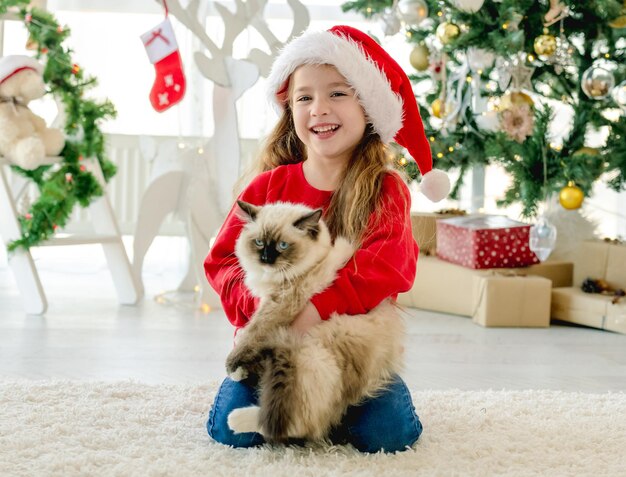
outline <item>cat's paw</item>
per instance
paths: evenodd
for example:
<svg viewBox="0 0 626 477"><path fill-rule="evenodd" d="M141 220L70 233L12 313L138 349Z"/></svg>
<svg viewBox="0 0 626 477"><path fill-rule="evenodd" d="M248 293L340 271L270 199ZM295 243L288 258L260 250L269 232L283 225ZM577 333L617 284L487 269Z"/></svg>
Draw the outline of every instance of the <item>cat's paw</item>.
<svg viewBox="0 0 626 477"><path fill-rule="evenodd" d="M229 428L236 434L241 433L253 432L260 433L261 431L259 424L259 420L260 408L257 406L250 406L252 407L239 408L232 411L228 416L227 420Z"/></svg>
<svg viewBox="0 0 626 477"><path fill-rule="evenodd" d="M351 258L355 251L354 245L347 239L343 237L336 237L333 247L333 254L337 257L337 261L341 262L344 264Z"/></svg>
<svg viewBox="0 0 626 477"><path fill-rule="evenodd" d="M245 380L248 376L248 371L242 367L241 366L237 368L233 372L229 373L229 377L234 381L238 381L237 382Z"/></svg>
<svg viewBox="0 0 626 477"><path fill-rule="evenodd" d="M261 372L263 364L262 358L260 354L260 350L246 345L238 344L227 357L225 365L228 376L235 381L241 381L245 380L251 383L255 383Z"/></svg>

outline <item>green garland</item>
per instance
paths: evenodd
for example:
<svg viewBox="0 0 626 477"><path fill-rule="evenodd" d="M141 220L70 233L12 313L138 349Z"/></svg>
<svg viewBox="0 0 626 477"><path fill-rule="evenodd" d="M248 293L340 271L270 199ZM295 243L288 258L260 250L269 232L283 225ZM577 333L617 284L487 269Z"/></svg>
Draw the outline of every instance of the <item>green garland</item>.
<svg viewBox="0 0 626 477"><path fill-rule="evenodd" d="M67 117L65 126L66 142L61 154L64 160L58 165L40 167L34 170L25 170L13 165L13 170L33 181L39 189L39 196L25 215L19 218L22 233L20 238L8 244L7 249L12 252L18 248L28 249L52 237L56 229L65 226L76 204L85 207L104 192L97 179L82 164L83 158L96 158L99 162L106 182L116 173L115 165L106 158L104 152L104 136L97 124L102 120L115 117L116 113L114 106L107 100L98 103L84 98L84 92L96 84L95 78L85 76L82 70L71 60L71 51L61 45L70 33L69 29L60 26L51 13L28 7L29 0L0 0L0 14L4 14L12 7L17 8L31 39L37 44L37 57L48 56L43 76L50 93L58 97L64 104Z"/></svg>
<svg viewBox="0 0 626 477"><path fill-rule="evenodd" d="M550 63L535 59L532 65L535 69L530 82L536 87L540 83L543 98L569 104L573 109L574 123L568 136L564 138L562 147L552 148L546 139L551 110L534 107L534 132L520 144L501 132L489 132L480 129L468 108L465 115L444 135L430 124L430 105L441 94L441 82L424 97L419 97L420 111L432 149L433 161L438 168L460 170L460 175L451 195L456 198L465 172L477 165L500 164L512 177L512 182L499 205L522 204L522 216L535 216L540 203L573 180L588 196L596 180L606 180L608 186L617 191L626 190L626 118L623 112L616 122L609 121L602 113L617 106L610 97L598 100L588 98L581 89L581 75L598 59L605 57L617 66L613 72L617 85L626 79L626 29L610 28L608 23L620 15L626 15L621 0L561 0L572 12L563 21L564 32L570 44L575 46L572 56L575 68L558 74ZM504 57L516 52L534 53L533 44L535 38L543 33L543 17L549 9L548 0L486 0L476 13L463 12L450 0L424 0L428 7L428 20L407 31L407 41L416 45L433 35L442 18L462 27L458 37L443 47L448 59L448 65L459 65L464 51L470 47L484 48ZM352 0L341 5L344 11L357 11L367 18L374 18L392 6L394 0ZM605 145L595 155L581 154L587 130L601 128L609 132ZM415 82L430 80L430 74L417 72L409 77ZM559 37L559 22L547 28L550 34ZM407 171L413 179L419 172L411 161ZM484 83L488 79L493 68L480 74ZM519 21L518 29L503 27ZM464 94L471 85L466 83L462 86ZM505 91L493 91L492 95L499 96ZM604 42L604 49L597 49L599 42Z"/></svg>

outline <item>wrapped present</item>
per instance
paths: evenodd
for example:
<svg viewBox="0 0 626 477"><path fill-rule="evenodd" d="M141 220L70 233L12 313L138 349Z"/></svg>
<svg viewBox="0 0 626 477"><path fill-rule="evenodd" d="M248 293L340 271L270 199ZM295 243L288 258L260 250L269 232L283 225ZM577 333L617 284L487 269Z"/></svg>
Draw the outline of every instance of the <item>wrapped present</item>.
<svg viewBox="0 0 626 477"><path fill-rule="evenodd" d="M551 316L556 319L591 327L604 329L604 324L607 312L607 305L610 300L603 296L599 295L592 295L585 293L577 287L566 287L562 288L557 288L552 290L551 304Z"/></svg>
<svg viewBox="0 0 626 477"><path fill-rule="evenodd" d="M455 216L461 216L466 214L466 212L458 209L447 209L434 212L411 212L412 233L419 246L420 253L426 255L436 255L436 220L443 218L449 218Z"/></svg>
<svg viewBox="0 0 626 477"><path fill-rule="evenodd" d="M581 289L582 283L589 279L601 281L613 289L626 289L626 245L621 243L608 241L587 241L582 244L574 268L574 286L553 289L552 294L551 314L554 319L626 334L626 298L610 294L586 293Z"/></svg>
<svg viewBox="0 0 626 477"><path fill-rule="evenodd" d="M412 288L407 292L398 295L397 301L400 305L434 311L466 316L471 316L474 303L474 292L472 288L473 278L477 271L469 269L444 261L432 256L419 255L417 266L417 274Z"/></svg>
<svg viewBox="0 0 626 477"><path fill-rule="evenodd" d="M473 269L525 267L539 262L535 254L529 247L529 233L530 225L515 221L503 216L479 215L467 215L469 216L437 220L437 257Z"/></svg>
<svg viewBox="0 0 626 477"><path fill-rule="evenodd" d="M412 289L399 295L397 301L400 305L434 311L466 316L472 316L476 301L475 292L473 285L475 277L491 274L493 270L479 270L466 268L431 256L420 255L417 266L418 270ZM553 287L564 287L572 285L573 264L568 262L548 261L523 268L496 269L502 273L545 277L551 281Z"/></svg>
<svg viewBox="0 0 626 477"><path fill-rule="evenodd" d="M476 302L475 309L472 315L473 322L486 327L548 327L550 323L550 315L551 281L546 278L535 276L525 276L493 273L489 275L476 276L474 283Z"/></svg>

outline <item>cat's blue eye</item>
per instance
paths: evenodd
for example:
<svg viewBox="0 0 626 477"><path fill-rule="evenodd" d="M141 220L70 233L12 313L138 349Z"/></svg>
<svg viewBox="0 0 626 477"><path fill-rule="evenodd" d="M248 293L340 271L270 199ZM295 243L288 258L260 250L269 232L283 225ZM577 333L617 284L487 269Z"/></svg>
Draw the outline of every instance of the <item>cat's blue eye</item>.
<svg viewBox="0 0 626 477"><path fill-rule="evenodd" d="M254 240L255 245L258 247L263 247L264 245L264 241L258 238Z"/></svg>
<svg viewBox="0 0 626 477"><path fill-rule="evenodd" d="M289 243L282 241L278 243L278 248L281 250L285 250L289 247Z"/></svg>

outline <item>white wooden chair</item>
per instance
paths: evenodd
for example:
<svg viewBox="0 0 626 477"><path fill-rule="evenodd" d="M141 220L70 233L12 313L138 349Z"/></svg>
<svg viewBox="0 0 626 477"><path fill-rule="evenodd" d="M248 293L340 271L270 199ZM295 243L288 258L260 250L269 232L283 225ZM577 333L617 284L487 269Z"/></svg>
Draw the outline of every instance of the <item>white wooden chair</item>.
<svg viewBox="0 0 626 477"><path fill-rule="evenodd" d="M87 209L92 221L94 234L60 235L40 245L41 247L66 245L101 244L111 273L120 303L127 305L136 304L142 297L142 286L135 276L122 241L120 231L105 189L103 195L92 202ZM29 314L43 314L47 309L47 299L30 251L20 248L8 254L8 263L13 273L22 298L25 311ZM5 246L12 241L21 237L21 233L18 218L18 205L25 188L23 179L9 173L8 161L0 156L0 235ZM84 161L87 168L105 188L105 182L98 161L93 159ZM59 162L62 158L50 158L46 160L52 164Z"/></svg>
<svg viewBox="0 0 626 477"><path fill-rule="evenodd" d="M104 177L97 159L84 160L85 165L101 184L104 190L103 195L92 202L88 209L93 225L94 234L57 236L39 246L49 246L89 244L101 244L112 275L120 303L129 305L136 304L141 298L143 294L141 283L134 274L123 244L119 228L106 192ZM0 239L0 247L21 237L21 233L18 218L18 205L25 188L25 179L10 173L8 160L0 156ZM8 263L13 272L22 298L25 311L30 314L43 314L47 309L47 299L31 254L28 250L18 249L8 254ZM4 20L19 20L18 16L12 12L0 16L0 57L3 53ZM54 164L63 160L58 157L46 158L46 163ZM46 1L38 1L36 6L46 9Z"/></svg>

